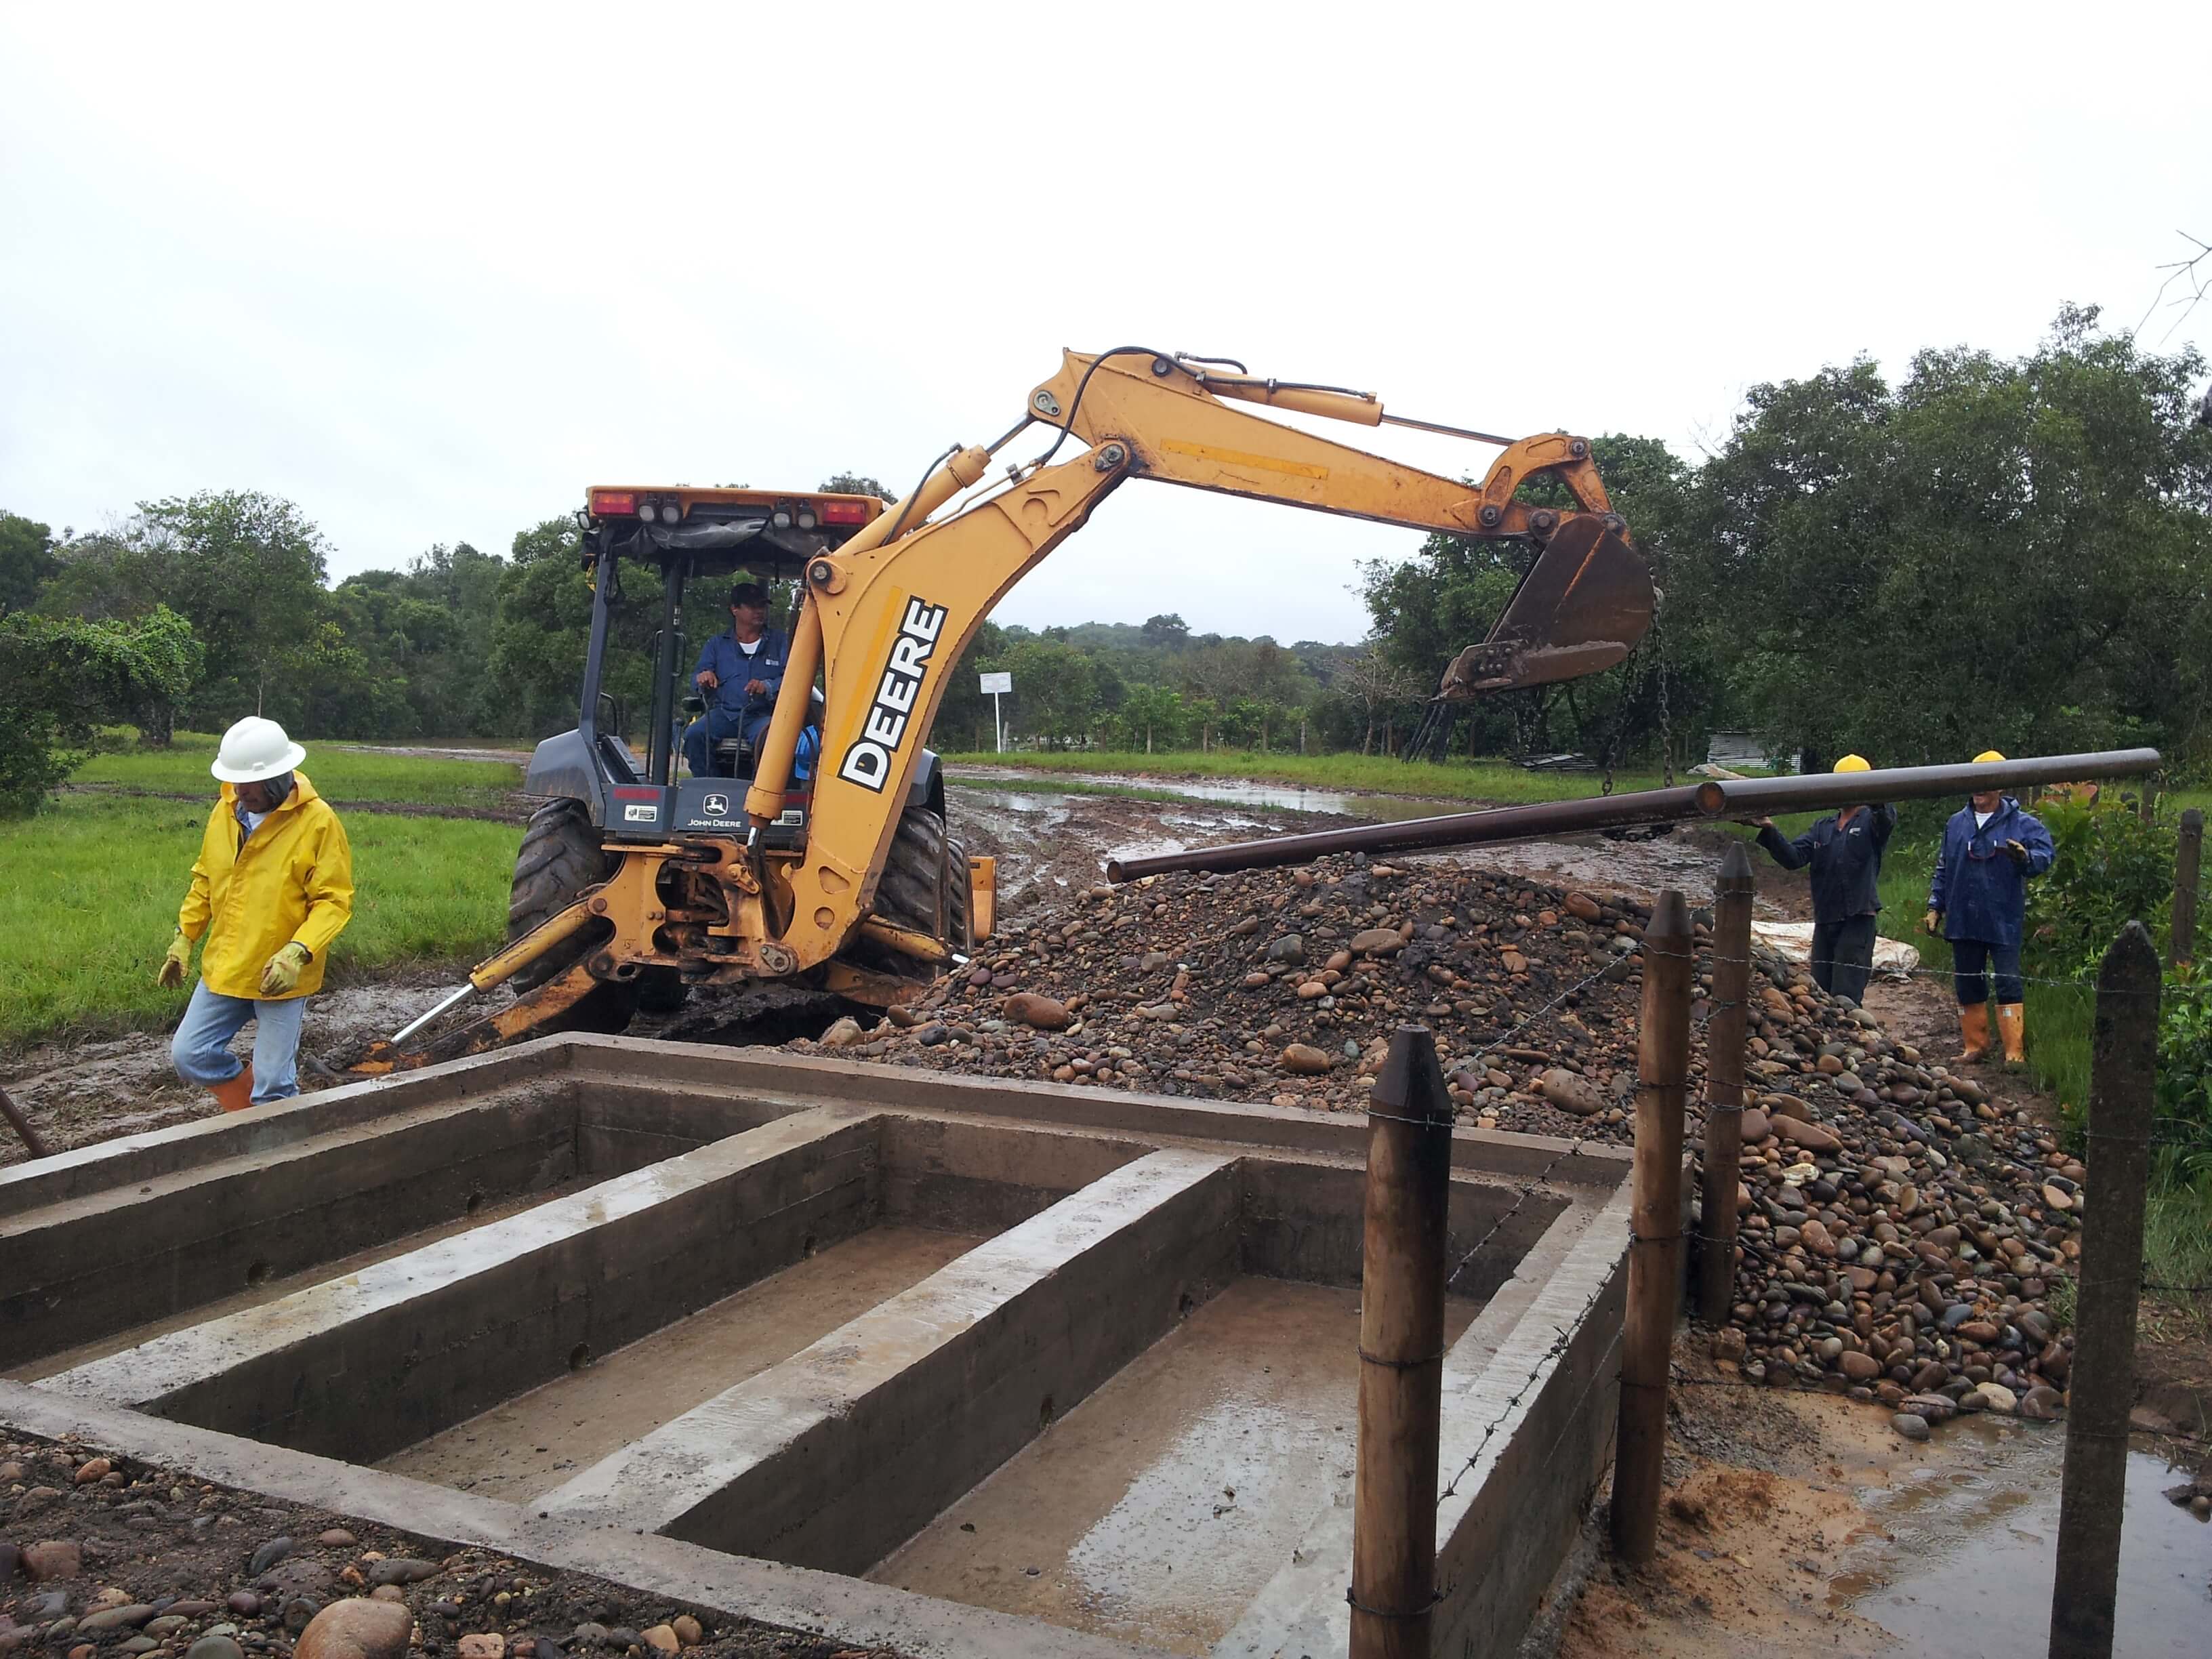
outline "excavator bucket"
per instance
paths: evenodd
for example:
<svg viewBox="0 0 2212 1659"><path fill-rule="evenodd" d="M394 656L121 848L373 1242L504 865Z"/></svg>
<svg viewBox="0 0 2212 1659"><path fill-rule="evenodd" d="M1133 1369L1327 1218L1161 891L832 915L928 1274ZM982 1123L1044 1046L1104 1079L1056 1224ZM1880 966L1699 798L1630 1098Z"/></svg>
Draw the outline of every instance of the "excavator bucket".
<svg viewBox="0 0 2212 1659"><path fill-rule="evenodd" d="M1562 524L1522 580L1486 641L1464 650L1446 670L1437 696L1460 702L1492 692L1524 688L1595 673L1624 660L1649 629L1654 610L1654 592L1647 563L1616 527L1597 514L1575 514Z"/></svg>

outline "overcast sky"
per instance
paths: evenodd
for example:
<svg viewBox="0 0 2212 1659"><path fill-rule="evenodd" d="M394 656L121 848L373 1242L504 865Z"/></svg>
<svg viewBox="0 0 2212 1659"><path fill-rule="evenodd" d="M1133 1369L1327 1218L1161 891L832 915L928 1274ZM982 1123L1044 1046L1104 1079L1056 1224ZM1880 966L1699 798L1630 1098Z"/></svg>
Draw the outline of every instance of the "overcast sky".
<svg viewBox="0 0 2212 1659"><path fill-rule="evenodd" d="M1062 348L1141 343L1241 356L1258 373L1370 387L1395 411L1491 429L1646 432L1693 454L1724 434L1745 387L1870 352L1894 372L1923 344L2028 350L2069 299L2135 324L2189 230L2212 240L2212 7L1236 5L686 6L475 8L9 5L0 19L0 506L82 530L173 492L250 486L294 498L328 535L334 574L398 563L441 540L504 551L517 528L574 507L594 480L808 485L848 468L905 492L932 454L1003 431ZM1366 626L1350 586L1359 559L1409 554L1418 535L1139 483L1127 486L1001 606L1000 619L1036 624L1180 611L1199 629L1350 640ZM1483 467L1492 450L1342 427L1333 433L1454 475ZM2212 303L2166 342L2212 339Z"/></svg>

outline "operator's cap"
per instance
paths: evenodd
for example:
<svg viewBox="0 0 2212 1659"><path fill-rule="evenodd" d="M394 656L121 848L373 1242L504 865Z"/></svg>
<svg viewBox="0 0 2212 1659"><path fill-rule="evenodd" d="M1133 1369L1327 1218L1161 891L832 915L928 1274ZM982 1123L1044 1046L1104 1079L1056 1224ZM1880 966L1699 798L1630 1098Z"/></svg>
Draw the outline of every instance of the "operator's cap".
<svg viewBox="0 0 2212 1659"><path fill-rule="evenodd" d="M1868 772L1873 769L1866 758L1856 753L1844 755L1832 767L1832 771L1838 774L1846 773Z"/></svg>
<svg viewBox="0 0 2212 1659"><path fill-rule="evenodd" d="M1973 763L1979 764L2002 763L2008 758L2000 751L1991 749L1984 750L1974 757Z"/></svg>
<svg viewBox="0 0 2212 1659"><path fill-rule="evenodd" d="M765 586L756 581L745 580L736 583L730 591L729 604L732 606L742 605L755 605L765 606L769 602L769 593Z"/></svg>

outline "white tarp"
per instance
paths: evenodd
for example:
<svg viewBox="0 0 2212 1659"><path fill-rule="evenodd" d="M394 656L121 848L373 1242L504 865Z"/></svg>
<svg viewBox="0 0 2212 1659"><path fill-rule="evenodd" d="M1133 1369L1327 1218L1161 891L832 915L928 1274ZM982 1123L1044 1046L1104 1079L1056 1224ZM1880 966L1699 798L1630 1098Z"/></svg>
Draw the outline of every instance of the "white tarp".
<svg viewBox="0 0 2212 1659"><path fill-rule="evenodd" d="M1754 939L1797 962L1809 962L1814 924L1753 921L1752 930ZM1904 978L1920 966L1920 956L1917 949L1903 942L1877 936L1875 945L1874 964L1875 972Z"/></svg>

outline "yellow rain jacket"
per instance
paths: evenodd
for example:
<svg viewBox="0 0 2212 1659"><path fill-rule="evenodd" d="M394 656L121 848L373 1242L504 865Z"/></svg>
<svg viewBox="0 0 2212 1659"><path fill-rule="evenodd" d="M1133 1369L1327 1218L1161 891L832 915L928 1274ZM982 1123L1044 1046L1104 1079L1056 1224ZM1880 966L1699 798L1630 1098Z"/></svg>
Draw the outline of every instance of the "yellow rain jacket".
<svg viewBox="0 0 2212 1659"><path fill-rule="evenodd" d="M235 814L236 787L225 782L208 823L177 924L187 939L205 938L200 975L213 993L234 998L260 1000L259 977L269 959L290 942L298 941L312 954L291 996L306 996L320 989L327 948L350 920L354 891L349 845L338 817L303 773L294 772L294 790L249 837Z"/></svg>

